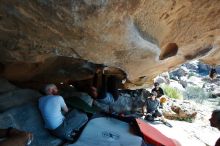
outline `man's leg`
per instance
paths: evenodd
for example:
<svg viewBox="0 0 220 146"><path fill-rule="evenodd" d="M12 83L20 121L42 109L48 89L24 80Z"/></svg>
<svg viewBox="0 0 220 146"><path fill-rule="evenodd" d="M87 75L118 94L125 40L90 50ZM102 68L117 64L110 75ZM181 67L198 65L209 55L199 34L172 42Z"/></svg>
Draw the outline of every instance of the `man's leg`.
<svg viewBox="0 0 220 146"><path fill-rule="evenodd" d="M64 140L74 141L74 134L80 130L80 128L84 126L88 120L88 118L86 114L77 110L73 109L75 110L73 110L67 114L64 121L59 127L54 130L49 131L52 132L50 133Z"/></svg>
<svg viewBox="0 0 220 146"><path fill-rule="evenodd" d="M74 139L72 139L70 134L69 136L65 129L66 129L65 126L66 128L66 124L63 122L60 126L53 130L49 130L51 134L63 140L73 141L72 140Z"/></svg>
<svg viewBox="0 0 220 146"><path fill-rule="evenodd" d="M79 130L82 126L86 124L88 120L87 114L78 110L74 109L72 111L67 114L65 120L67 131L71 128L72 129L77 129Z"/></svg>
<svg viewBox="0 0 220 146"><path fill-rule="evenodd" d="M157 110L156 109L153 115L153 117L157 118L158 117L162 117L162 113L161 113Z"/></svg>

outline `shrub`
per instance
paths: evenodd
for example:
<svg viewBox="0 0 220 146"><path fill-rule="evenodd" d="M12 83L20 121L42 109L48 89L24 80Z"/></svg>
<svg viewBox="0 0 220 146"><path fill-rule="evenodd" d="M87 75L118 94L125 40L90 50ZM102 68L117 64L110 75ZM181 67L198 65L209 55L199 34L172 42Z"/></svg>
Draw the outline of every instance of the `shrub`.
<svg viewBox="0 0 220 146"><path fill-rule="evenodd" d="M165 85L161 88L163 88L164 94L171 98L178 99L183 99L183 97L182 92L175 88L171 87L167 85Z"/></svg>
<svg viewBox="0 0 220 146"><path fill-rule="evenodd" d="M188 86L185 91L184 94L184 98L189 100L193 100L199 103L203 103L204 100L212 96L210 92L205 92L204 89L196 86Z"/></svg>

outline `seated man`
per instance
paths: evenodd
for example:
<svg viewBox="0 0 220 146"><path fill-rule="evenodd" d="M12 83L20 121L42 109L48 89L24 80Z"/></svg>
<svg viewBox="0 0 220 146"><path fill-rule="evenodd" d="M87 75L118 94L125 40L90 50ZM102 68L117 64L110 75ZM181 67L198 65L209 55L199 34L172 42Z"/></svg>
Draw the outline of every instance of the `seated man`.
<svg viewBox="0 0 220 146"><path fill-rule="evenodd" d="M103 97L103 98L107 96L106 93L111 93L112 96L115 101L118 99L119 95L119 88L123 88L124 84L123 86L122 80L124 83L126 80L126 75L119 69L118 69L111 67L100 66L96 68L96 71L94 75L93 82L92 86L96 87L97 92L99 95L99 97Z"/></svg>
<svg viewBox="0 0 220 146"><path fill-rule="evenodd" d="M63 97L58 95L58 90L55 84L49 84L45 87L45 91L46 95L40 98L39 101L39 107L40 111L45 123L45 128L47 128L51 133L52 134L64 140L74 141L74 136L78 135L77 134L77 130L78 132L82 126L88 121L88 118L86 114L81 112L77 110L73 110L69 112L69 110L63 98ZM62 112L67 113L65 117L62 113Z"/></svg>
<svg viewBox="0 0 220 146"><path fill-rule="evenodd" d="M210 125L213 127L219 128L217 129L220 130L220 109L217 109L213 111L212 114L211 118L209 119L210 121ZM216 142L215 146L220 146L220 137Z"/></svg>
<svg viewBox="0 0 220 146"><path fill-rule="evenodd" d="M93 99L93 105L97 106L98 107L103 111L108 112L110 112L111 108L111 106L114 102L114 100L113 96L109 93L107 91L106 96L102 97L101 95L101 97L98 95L97 88L92 86L89 90L88 93Z"/></svg>
<svg viewBox="0 0 220 146"><path fill-rule="evenodd" d="M114 103L114 99L111 93L107 92L105 97L104 95L103 97L98 95L97 88L92 86L89 90L89 95L95 100L99 102L104 104L109 105L113 103Z"/></svg>
<svg viewBox="0 0 220 146"><path fill-rule="evenodd" d="M160 87L159 88L159 84L160 83L156 82L154 83L154 87L151 92L156 92L157 94L157 98L162 97L160 96L164 95L163 89Z"/></svg>
<svg viewBox="0 0 220 146"><path fill-rule="evenodd" d="M4 140L0 141L0 146L26 146L30 145L33 139L33 135L31 133L23 131L21 131L17 129L10 127L7 129L0 129L0 139L4 138L2 139Z"/></svg>
<svg viewBox="0 0 220 146"><path fill-rule="evenodd" d="M146 100L142 109L143 112L146 120L152 121L155 119L153 118L162 117L162 115L159 111L158 109L160 104L160 103L156 98L157 94L156 92L152 92L148 98Z"/></svg>

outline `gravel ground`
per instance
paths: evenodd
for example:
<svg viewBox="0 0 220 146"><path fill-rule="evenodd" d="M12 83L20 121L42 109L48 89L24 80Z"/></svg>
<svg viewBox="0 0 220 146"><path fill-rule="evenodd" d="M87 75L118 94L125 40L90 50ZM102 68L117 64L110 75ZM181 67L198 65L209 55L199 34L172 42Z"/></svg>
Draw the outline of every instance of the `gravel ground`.
<svg viewBox="0 0 220 146"><path fill-rule="evenodd" d="M217 129L210 126L209 119L213 110L214 109L219 105L220 97L216 98L209 99L203 102L203 104L197 104L198 108L198 113L197 117L193 123L182 121L168 120L170 124L174 127L170 128L162 124L152 124L152 125L168 137L176 139L180 142L182 146L192 146L190 145L197 146L214 146L214 145L216 141L220 136L220 131L217 130Z"/></svg>

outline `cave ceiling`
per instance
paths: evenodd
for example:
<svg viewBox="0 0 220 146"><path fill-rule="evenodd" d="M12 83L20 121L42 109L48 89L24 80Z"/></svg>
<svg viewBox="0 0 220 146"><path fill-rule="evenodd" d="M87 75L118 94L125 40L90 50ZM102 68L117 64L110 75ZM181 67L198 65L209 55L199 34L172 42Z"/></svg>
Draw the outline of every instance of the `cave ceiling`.
<svg viewBox="0 0 220 146"><path fill-rule="evenodd" d="M168 71L190 60L199 59L205 63L212 65L219 65L220 63L220 1L218 0L125 0L22 0L0 0L0 75L11 81L20 82L59 82L62 80L82 80L89 77L91 71L86 68L90 68L97 64L103 64L119 70L125 72L130 82L135 84L148 83L152 83L152 79L157 75L163 72Z"/></svg>

